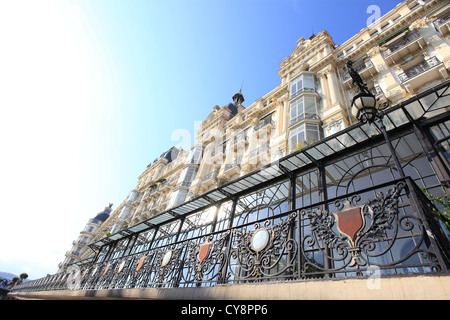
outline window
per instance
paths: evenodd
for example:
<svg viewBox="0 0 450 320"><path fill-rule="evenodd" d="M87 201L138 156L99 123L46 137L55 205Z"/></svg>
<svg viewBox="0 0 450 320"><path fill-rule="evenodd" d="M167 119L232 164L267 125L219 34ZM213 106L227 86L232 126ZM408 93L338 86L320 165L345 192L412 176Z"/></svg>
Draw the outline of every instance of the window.
<svg viewBox="0 0 450 320"><path fill-rule="evenodd" d="M192 149L189 157L190 161L190 163L194 164L198 164L201 162L202 156L202 151L203 151L202 147L198 147L198 146Z"/></svg>
<svg viewBox="0 0 450 320"><path fill-rule="evenodd" d="M290 148L291 152L296 151L304 147L309 144L313 143L319 140L320 138L319 126L316 124L311 124L307 123L299 126L292 130L290 134Z"/></svg>
<svg viewBox="0 0 450 320"><path fill-rule="evenodd" d="M180 189L178 190L177 190L172 193L170 201L168 207L171 208L177 206L181 204L185 201L188 189Z"/></svg>
<svg viewBox="0 0 450 320"><path fill-rule="evenodd" d="M292 81L291 86L291 98L305 91L310 92L314 92L315 90L314 76L311 74L304 74Z"/></svg>
<svg viewBox="0 0 450 320"><path fill-rule="evenodd" d="M291 105L290 112L290 126L304 119L318 119L318 114L317 110L316 97L310 96L304 96L299 99L295 100Z"/></svg>

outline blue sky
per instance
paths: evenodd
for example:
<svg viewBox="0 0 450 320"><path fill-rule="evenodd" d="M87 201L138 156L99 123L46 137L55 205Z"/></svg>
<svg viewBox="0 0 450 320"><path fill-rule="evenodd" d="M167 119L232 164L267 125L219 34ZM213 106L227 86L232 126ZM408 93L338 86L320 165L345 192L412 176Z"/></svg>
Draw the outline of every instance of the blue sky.
<svg viewBox="0 0 450 320"><path fill-rule="evenodd" d="M402 1L390 0L333 0L119 0L0 0L0 89L1 133L0 182L2 240L0 244L0 271L19 273L28 272L32 280L55 272L85 223L111 202L116 206L125 199L148 164L172 146L180 143L176 133L189 132L193 143L195 121L203 121L216 105L226 105L243 83L244 105L248 106L277 86L280 81L277 72L280 64L295 48L298 39L327 29L337 44L342 44L366 26L368 6L377 5L384 15Z"/></svg>

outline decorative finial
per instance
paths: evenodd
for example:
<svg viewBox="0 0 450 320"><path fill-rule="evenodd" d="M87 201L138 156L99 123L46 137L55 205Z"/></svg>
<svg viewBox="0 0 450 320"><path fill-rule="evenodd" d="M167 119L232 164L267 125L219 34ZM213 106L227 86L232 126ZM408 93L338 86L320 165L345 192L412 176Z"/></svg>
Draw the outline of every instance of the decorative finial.
<svg viewBox="0 0 450 320"><path fill-rule="evenodd" d="M245 100L242 94L242 89L244 81L242 81L241 87L238 93L235 94L232 99L233 99L234 104L237 106L243 102L245 101Z"/></svg>

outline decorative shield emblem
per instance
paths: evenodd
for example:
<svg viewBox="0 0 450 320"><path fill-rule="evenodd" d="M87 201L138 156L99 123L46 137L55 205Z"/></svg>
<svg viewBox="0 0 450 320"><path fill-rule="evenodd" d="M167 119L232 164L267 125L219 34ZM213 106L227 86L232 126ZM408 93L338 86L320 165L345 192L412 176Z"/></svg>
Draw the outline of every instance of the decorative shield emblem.
<svg viewBox="0 0 450 320"><path fill-rule="evenodd" d="M123 260L120 264L117 271L118 274L121 273L126 263L126 260Z"/></svg>
<svg viewBox="0 0 450 320"><path fill-rule="evenodd" d="M362 207L355 207L353 208L349 208L337 213L333 213L335 216L337 221L337 225L339 232L347 237L350 241L353 248L355 245L359 232L364 229L365 223Z"/></svg>
<svg viewBox="0 0 450 320"><path fill-rule="evenodd" d="M168 250L163 256L162 261L161 263L162 267L166 267L169 263L172 257L172 252L173 254L172 250Z"/></svg>
<svg viewBox="0 0 450 320"><path fill-rule="evenodd" d="M108 272L110 265L111 264L108 264L105 269L102 275L103 276Z"/></svg>
<svg viewBox="0 0 450 320"><path fill-rule="evenodd" d="M257 252L259 252L263 250L267 247L268 244L270 239L270 235L267 229L263 228L258 230L253 234L253 235L250 241L252 249Z"/></svg>
<svg viewBox="0 0 450 320"><path fill-rule="evenodd" d="M202 244L201 243L198 255L198 260L199 258L200 263L203 263L204 259L205 259L208 257L210 250L211 244L210 242L206 242Z"/></svg>
<svg viewBox="0 0 450 320"><path fill-rule="evenodd" d="M146 257L146 255L145 255L141 257L137 266L136 271L139 271L142 267L145 261Z"/></svg>

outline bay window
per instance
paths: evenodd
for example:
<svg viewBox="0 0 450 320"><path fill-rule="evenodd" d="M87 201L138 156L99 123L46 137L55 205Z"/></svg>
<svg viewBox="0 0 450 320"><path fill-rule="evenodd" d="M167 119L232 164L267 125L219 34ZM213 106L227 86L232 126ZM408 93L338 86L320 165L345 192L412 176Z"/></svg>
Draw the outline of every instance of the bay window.
<svg viewBox="0 0 450 320"><path fill-rule="evenodd" d="M291 152L296 151L306 146L319 140L321 137L319 126L320 125L308 123L305 123L291 130L289 139L290 149Z"/></svg>
<svg viewBox="0 0 450 320"><path fill-rule="evenodd" d="M316 98L315 96L304 96L291 103L290 112L290 126L304 119L318 119L318 114Z"/></svg>
<svg viewBox="0 0 450 320"><path fill-rule="evenodd" d="M315 88L314 75L312 74L303 74L291 82L291 98L301 93L302 92L315 92Z"/></svg>

